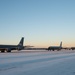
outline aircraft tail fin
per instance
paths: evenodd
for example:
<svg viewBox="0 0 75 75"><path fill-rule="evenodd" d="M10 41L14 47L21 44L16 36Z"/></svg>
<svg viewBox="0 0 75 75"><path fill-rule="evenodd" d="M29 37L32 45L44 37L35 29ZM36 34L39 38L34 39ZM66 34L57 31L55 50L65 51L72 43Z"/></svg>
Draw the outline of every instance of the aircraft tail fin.
<svg viewBox="0 0 75 75"><path fill-rule="evenodd" d="M24 37L22 37L18 45L21 46L23 46L24 41Z"/></svg>
<svg viewBox="0 0 75 75"><path fill-rule="evenodd" d="M62 41L60 44L60 47L62 47Z"/></svg>

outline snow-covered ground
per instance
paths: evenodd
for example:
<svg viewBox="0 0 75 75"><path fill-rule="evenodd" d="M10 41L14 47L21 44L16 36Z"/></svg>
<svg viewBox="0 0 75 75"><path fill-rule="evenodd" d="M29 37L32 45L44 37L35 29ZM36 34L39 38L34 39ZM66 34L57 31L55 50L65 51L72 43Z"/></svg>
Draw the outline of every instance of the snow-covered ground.
<svg viewBox="0 0 75 75"><path fill-rule="evenodd" d="M9 53L0 53L0 75L75 75L75 51L70 50L54 51L36 51L32 50L34 51L19 51L19 52L17 51Z"/></svg>

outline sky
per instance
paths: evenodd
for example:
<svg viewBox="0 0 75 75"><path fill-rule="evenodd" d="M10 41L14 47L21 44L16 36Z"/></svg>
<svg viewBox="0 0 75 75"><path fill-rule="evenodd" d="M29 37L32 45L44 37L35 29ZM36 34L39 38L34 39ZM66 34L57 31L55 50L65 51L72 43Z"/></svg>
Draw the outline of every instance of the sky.
<svg viewBox="0 0 75 75"><path fill-rule="evenodd" d="M63 46L66 47L66 46L68 47L75 46L75 0L0 0L0 44L18 44L22 36L23 37L25 38L24 43L24 45L31 45L35 47L46 47L54 45L59 45L61 41L63 42Z"/></svg>

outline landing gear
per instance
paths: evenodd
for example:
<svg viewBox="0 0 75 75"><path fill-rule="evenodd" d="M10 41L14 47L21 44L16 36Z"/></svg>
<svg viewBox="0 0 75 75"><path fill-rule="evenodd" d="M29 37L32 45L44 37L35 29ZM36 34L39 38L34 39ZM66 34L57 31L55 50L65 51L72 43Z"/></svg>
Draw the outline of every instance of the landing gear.
<svg viewBox="0 0 75 75"><path fill-rule="evenodd" d="M9 49L5 50L8 52L11 52L11 50Z"/></svg>
<svg viewBox="0 0 75 75"><path fill-rule="evenodd" d="M2 49L1 51L0 49L1 53L7 52L11 52L11 49Z"/></svg>
<svg viewBox="0 0 75 75"><path fill-rule="evenodd" d="M2 53L6 52L4 51L6 50L1 50Z"/></svg>
<svg viewBox="0 0 75 75"><path fill-rule="evenodd" d="M53 50L54 52L54 49Z"/></svg>
<svg viewBox="0 0 75 75"><path fill-rule="evenodd" d="M9 52L11 52L11 50L6 51Z"/></svg>

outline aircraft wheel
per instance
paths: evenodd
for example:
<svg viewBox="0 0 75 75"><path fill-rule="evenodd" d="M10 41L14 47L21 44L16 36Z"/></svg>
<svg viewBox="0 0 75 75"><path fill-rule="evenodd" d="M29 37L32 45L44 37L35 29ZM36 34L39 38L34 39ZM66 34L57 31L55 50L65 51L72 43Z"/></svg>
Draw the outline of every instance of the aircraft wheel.
<svg viewBox="0 0 75 75"><path fill-rule="evenodd" d="M4 51L6 50L1 50L2 53L6 52Z"/></svg>
<svg viewBox="0 0 75 75"><path fill-rule="evenodd" d="M8 51L6 52L10 52L12 51Z"/></svg>
<svg viewBox="0 0 75 75"><path fill-rule="evenodd" d="M11 52L11 50L7 50L7 52Z"/></svg>

